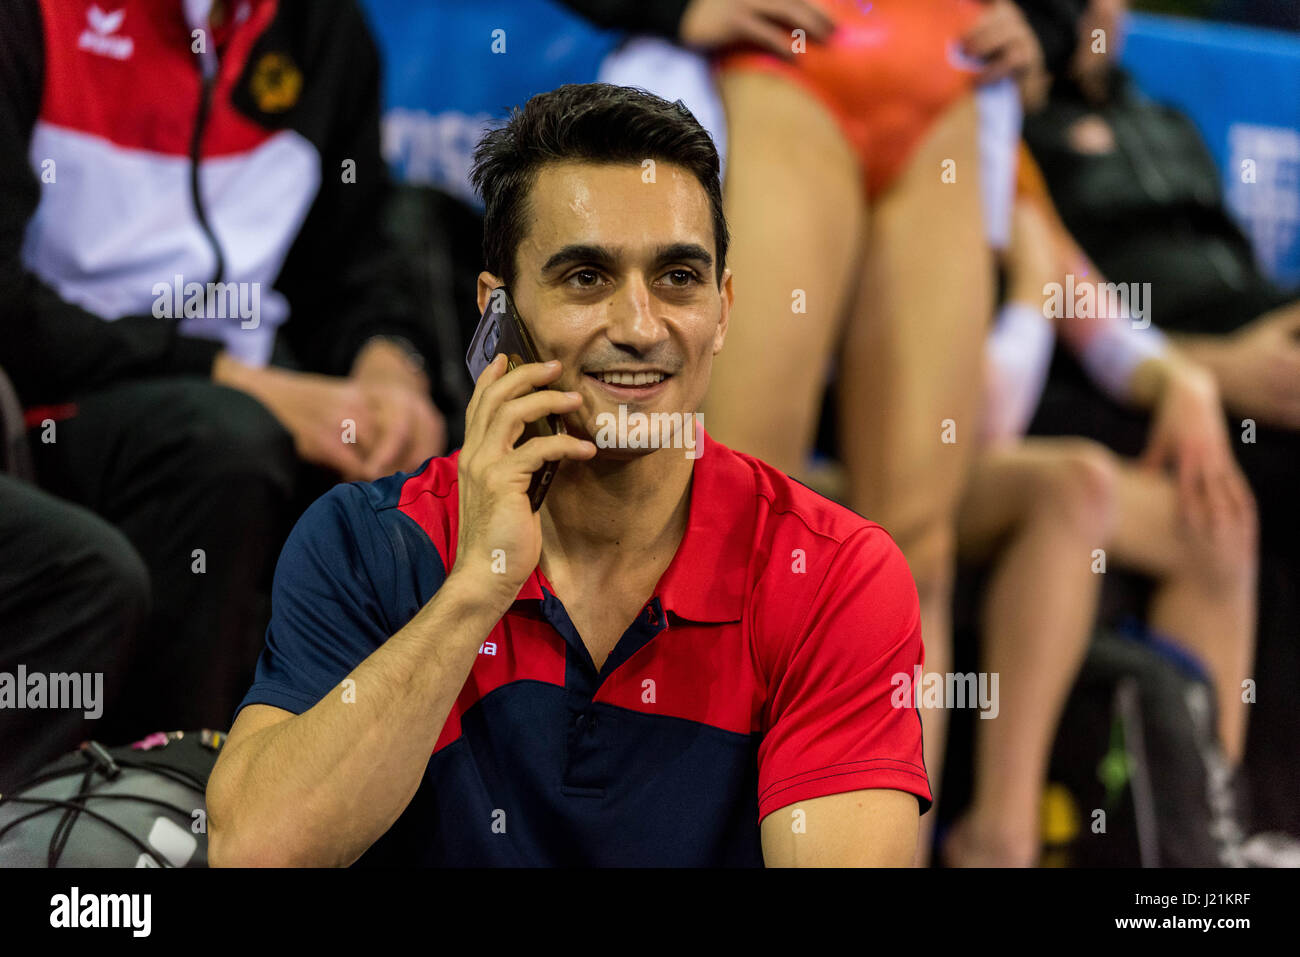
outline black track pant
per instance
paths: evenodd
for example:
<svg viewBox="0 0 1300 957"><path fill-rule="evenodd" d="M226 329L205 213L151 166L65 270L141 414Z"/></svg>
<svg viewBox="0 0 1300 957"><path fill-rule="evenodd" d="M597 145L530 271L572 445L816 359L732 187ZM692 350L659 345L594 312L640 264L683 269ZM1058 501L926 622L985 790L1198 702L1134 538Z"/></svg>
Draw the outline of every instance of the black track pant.
<svg viewBox="0 0 1300 957"><path fill-rule="evenodd" d="M298 512L305 473L295 454L291 436L259 402L244 394L194 377L129 382L78 400L73 416L54 422L53 437L38 424L29 433L41 487L93 511L123 532L147 567L152 590L152 613L130 661L123 693L95 730L105 744L122 744L158 730L225 729L251 681L269 613L269 585L278 551Z"/></svg>
<svg viewBox="0 0 1300 957"><path fill-rule="evenodd" d="M60 500L21 480L0 474L0 681L8 681L7 707L0 708L0 793L4 793L37 769L77 746L81 740L100 737L102 717L117 709L130 663L135 657L149 605L148 571L126 538L112 526L85 509ZM53 697L46 692L39 708L28 707L27 680L20 694L15 687L21 676L69 673L99 675L99 687L80 702L81 708L52 708Z"/></svg>

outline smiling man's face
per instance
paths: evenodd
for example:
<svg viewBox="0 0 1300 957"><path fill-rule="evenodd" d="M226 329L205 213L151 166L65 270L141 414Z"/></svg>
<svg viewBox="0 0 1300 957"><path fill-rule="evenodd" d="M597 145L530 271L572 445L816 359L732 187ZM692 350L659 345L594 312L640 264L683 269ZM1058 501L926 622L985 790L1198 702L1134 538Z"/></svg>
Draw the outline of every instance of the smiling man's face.
<svg viewBox="0 0 1300 957"><path fill-rule="evenodd" d="M583 438L595 437L602 412L617 416L620 404L631 412L693 413L699 409L709 382L713 356L722 348L733 296L730 270L724 271L721 291L716 280L714 237L708 195L689 170L658 162L653 183L645 183L640 165L563 162L542 166L531 189L529 225L516 257L517 275L511 295L537 346L541 359L560 359L564 372L551 388L581 393L584 405L564 419L571 433ZM499 279L486 272L479 277L480 310Z"/></svg>

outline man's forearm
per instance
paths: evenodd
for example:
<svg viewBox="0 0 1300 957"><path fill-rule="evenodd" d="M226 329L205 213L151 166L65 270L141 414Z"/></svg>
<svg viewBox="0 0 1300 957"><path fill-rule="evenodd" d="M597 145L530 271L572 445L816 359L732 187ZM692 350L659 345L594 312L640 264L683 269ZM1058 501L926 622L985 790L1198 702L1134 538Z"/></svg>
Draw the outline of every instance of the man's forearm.
<svg viewBox="0 0 1300 957"><path fill-rule="evenodd" d="M479 592L451 575L429 603L407 624L351 672L349 679L304 713L262 730L222 756L209 790L210 858L220 866L272 865L339 866L351 864L392 825L416 793L437 738L472 667L479 647L504 612L481 599Z"/></svg>

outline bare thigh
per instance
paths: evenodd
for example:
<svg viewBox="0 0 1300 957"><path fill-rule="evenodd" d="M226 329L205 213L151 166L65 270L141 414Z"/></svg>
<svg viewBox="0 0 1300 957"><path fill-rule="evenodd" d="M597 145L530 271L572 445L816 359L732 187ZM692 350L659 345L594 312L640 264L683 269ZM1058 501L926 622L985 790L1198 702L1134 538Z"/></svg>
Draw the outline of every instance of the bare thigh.
<svg viewBox="0 0 1300 957"><path fill-rule="evenodd" d="M871 208L867 256L845 335L839 387L841 444L850 476L853 508L887 526L904 549L935 524L950 521L974 452L982 382L984 342L992 308L992 262L985 234L979 188L976 109L973 96L966 96L939 119L898 180ZM951 159L957 181L944 183L941 173Z"/></svg>
<svg viewBox="0 0 1300 957"><path fill-rule="evenodd" d="M704 405L705 425L714 438L793 474L800 471L814 439L830 352L851 291L850 273L859 260L864 209L859 164L831 115L811 94L786 79L754 71L721 73L719 87L727 111L729 154L723 201L733 240L728 258L733 274L735 301L724 347L715 359L709 392Z"/></svg>

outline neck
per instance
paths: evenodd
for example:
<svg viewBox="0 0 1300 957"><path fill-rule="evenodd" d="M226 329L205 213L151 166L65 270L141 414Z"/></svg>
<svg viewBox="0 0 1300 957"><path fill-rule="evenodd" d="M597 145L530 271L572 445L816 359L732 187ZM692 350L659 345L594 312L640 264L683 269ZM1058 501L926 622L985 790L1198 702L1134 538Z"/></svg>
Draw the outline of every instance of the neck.
<svg viewBox="0 0 1300 957"><path fill-rule="evenodd" d="M600 455L588 462L566 461L559 471L541 509L543 544L540 564L545 575L554 583L556 577L609 577L624 571L670 559L684 536L689 512L690 488L694 462L677 449L665 448L628 460L603 460Z"/></svg>

